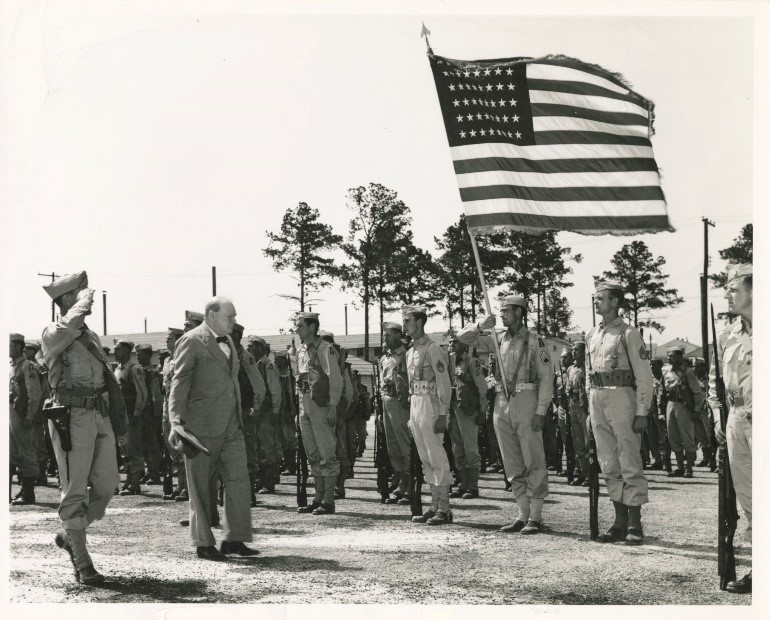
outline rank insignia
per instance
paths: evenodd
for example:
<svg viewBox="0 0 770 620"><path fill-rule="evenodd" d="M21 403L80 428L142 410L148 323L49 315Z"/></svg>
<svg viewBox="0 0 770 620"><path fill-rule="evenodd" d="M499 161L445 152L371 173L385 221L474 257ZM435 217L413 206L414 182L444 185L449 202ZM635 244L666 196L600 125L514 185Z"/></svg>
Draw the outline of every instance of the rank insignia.
<svg viewBox="0 0 770 620"><path fill-rule="evenodd" d="M641 360L647 360L648 358L648 353L644 345L641 345L640 348L639 352L639 356Z"/></svg>
<svg viewBox="0 0 770 620"><path fill-rule="evenodd" d="M442 373L445 372L445 367L443 361L439 360L437 363L436 368L438 373Z"/></svg>
<svg viewBox="0 0 770 620"><path fill-rule="evenodd" d="M540 356L542 363L546 365L550 364L550 359L545 349L540 350Z"/></svg>

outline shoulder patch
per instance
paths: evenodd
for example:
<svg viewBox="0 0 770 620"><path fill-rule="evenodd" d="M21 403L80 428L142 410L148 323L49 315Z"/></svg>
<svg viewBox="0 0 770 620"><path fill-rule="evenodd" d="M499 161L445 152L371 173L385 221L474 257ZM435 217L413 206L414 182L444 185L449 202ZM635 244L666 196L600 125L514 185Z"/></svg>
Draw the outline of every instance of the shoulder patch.
<svg viewBox="0 0 770 620"><path fill-rule="evenodd" d="M550 364L550 359L546 350L543 348L544 349L540 351L540 357L543 364L546 365Z"/></svg>
<svg viewBox="0 0 770 620"><path fill-rule="evenodd" d="M255 365L256 362L255 361L253 357L254 356L249 356L249 365Z"/></svg>
<svg viewBox="0 0 770 620"><path fill-rule="evenodd" d="M639 352L639 356L641 360L647 360L648 358L648 353L643 344L640 348Z"/></svg>
<svg viewBox="0 0 770 620"><path fill-rule="evenodd" d="M436 365L436 368L439 373L441 373L445 372L445 366L442 360L439 360Z"/></svg>

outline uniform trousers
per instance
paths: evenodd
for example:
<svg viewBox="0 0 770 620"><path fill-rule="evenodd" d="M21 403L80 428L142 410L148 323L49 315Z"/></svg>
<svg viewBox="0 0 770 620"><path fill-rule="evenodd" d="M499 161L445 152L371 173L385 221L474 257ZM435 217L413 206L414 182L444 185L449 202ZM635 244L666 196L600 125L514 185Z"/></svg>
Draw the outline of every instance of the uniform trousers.
<svg viewBox="0 0 770 620"><path fill-rule="evenodd" d="M367 434L367 420L361 416L355 418L355 426L357 446L357 454L361 455L365 451ZM386 442L387 440L387 432L386 434Z"/></svg>
<svg viewBox="0 0 770 620"><path fill-rule="evenodd" d="M476 414L468 415L455 405L450 408L449 429L456 466L459 471L465 468L480 468L481 462L478 441L478 426L476 422Z"/></svg>
<svg viewBox="0 0 770 620"><path fill-rule="evenodd" d="M279 461L279 450L277 436L276 417L272 411L261 411L258 418L257 432L259 447L259 463L261 467L276 465Z"/></svg>
<svg viewBox="0 0 770 620"><path fill-rule="evenodd" d="M711 449L711 430L713 427L710 418L708 407L704 406L701 411L700 419L694 422L694 435L696 443L702 449Z"/></svg>
<svg viewBox="0 0 770 620"><path fill-rule="evenodd" d="M591 425L594 433L599 463L606 483L608 495L612 501L621 503L627 506L640 506L648 501L648 490L640 451L641 443L641 433L633 433L632 424L636 409L636 398L634 390L628 386L616 388L591 388L589 395Z"/></svg>
<svg viewBox="0 0 770 620"><path fill-rule="evenodd" d="M746 540L752 541L752 430L751 409L742 407L736 407L731 410L727 419L726 430L726 437L732 479L738 501L747 519Z"/></svg>
<svg viewBox="0 0 770 620"><path fill-rule="evenodd" d="M171 429L167 410L164 406L164 410L162 420L162 427L163 437L166 444L166 448L172 460L176 465L176 471L179 484L182 484L183 478L186 483L186 477L184 460L183 455L177 452L177 450L173 449L168 440Z"/></svg>
<svg viewBox="0 0 770 620"><path fill-rule="evenodd" d="M337 458L336 449L336 411L330 411L330 407L320 407L312 400L310 392L300 394L299 400L300 408L299 419L303 442L307 458L314 478L333 476L338 476L340 471L340 464Z"/></svg>
<svg viewBox="0 0 770 620"><path fill-rule="evenodd" d="M107 506L111 500L119 480L115 450L115 438L109 416L103 415L99 411L73 407L70 411L70 431L72 442L72 449L66 453L62 448L58 433L49 420L49 428L58 466L61 485L61 496L58 514L66 530L85 530L90 523L103 517Z"/></svg>
<svg viewBox="0 0 770 620"><path fill-rule="evenodd" d="M434 427L439 417L438 410L438 397L428 394L413 394L411 398L411 404L409 424L423 468L424 479L426 483L437 486L450 486L453 480L448 459L443 442L443 433L435 434Z"/></svg>
<svg viewBox="0 0 770 620"><path fill-rule="evenodd" d="M669 441L672 450L675 452L696 453L695 432L695 428L693 420L693 412L682 403L673 401L669 401L667 407L667 426Z"/></svg>
<svg viewBox="0 0 770 620"><path fill-rule="evenodd" d="M588 454L589 449L587 425L588 423L588 415L579 404L579 400L570 402L570 418L572 438L574 452L579 471L581 477L587 478L589 473Z"/></svg>
<svg viewBox="0 0 770 620"><path fill-rule="evenodd" d="M342 397L338 404L336 411L336 422L335 426L336 444L336 451L341 471L347 471L347 469L353 461L354 455L352 460L348 449L346 413L348 406L348 402L345 397Z"/></svg>
<svg viewBox="0 0 770 620"><path fill-rule="evenodd" d="M48 452L45 435L45 419L40 410L35 416L33 421L32 436L32 441L39 472L41 473L45 472L48 461Z"/></svg>
<svg viewBox="0 0 770 620"><path fill-rule="evenodd" d="M142 414L141 423L141 448L143 455L143 459L147 466L148 473L152 477L159 476L161 453L158 437L158 428L159 420L152 409L148 409Z"/></svg>
<svg viewBox="0 0 770 620"><path fill-rule="evenodd" d="M532 499L543 499L548 496L548 477L542 431L534 432L531 427L537 406L537 394L531 390L525 390L518 393L510 393L510 398L506 399L505 392L497 393L493 420L506 477L510 482L515 499L524 495Z"/></svg>
<svg viewBox="0 0 770 620"><path fill-rule="evenodd" d="M257 476L259 471L259 441L257 416L261 415L256 412L251 413L247 410L242 412L242 416L245 432L244 436L246 453L247 467L250 476L253 478Z"/></svg>
<svg viewBox="0 0 770 620"><path fill-rule="evenodd" d="M22 415L12 410L10 414L10 462L18 468L22 477L36 477L38 474L37 456L33 444L33 430L34 426L32 422L28 422L25 415Z"/></svg>
<svg viewBox="0 0 770 620"><path fill-rule="evenodd" d="M383 419L385 430L388 454L393 470L400 473L406 473L410 472L411 439L409 429L410 411L402 405L397 397L387 396L383 394L382 398L384 413Z"/></svg>
<svg viewBox="0 0 770 620"><path fill-rule="evenodd" d="M280 428L280 432L282 451L285 454L289 453L294 454L297 441L295 423L293 418L285 418L281 421Z"/></svg>
<svg viewBox="0 0 770 620"><path fill-rule="evenodd" d="M247 542L252 540L250 508L250 483L248 475L244 437L238 422L238 416L234 410L223 433L213 437L200 436L201 441L210 451L210 456L201 453L193 458L184 455L189 496L190 532L193 546L214 546L215 540L211 530L211 520L216 506L212 506L211 487L217 484L217 478L221 478L224 483L224 514L222 522L223 540Z"/></svg>
<svg viewBox="0 0 770 620"><path fill-rule="evenodd" d="M126 471L129 476L141 477L144 471L144 460L142 452L142 442L143 430L142 415L136 415L132 413L128 417L128 423L127 440L122 452L123 460Z"/></svg>

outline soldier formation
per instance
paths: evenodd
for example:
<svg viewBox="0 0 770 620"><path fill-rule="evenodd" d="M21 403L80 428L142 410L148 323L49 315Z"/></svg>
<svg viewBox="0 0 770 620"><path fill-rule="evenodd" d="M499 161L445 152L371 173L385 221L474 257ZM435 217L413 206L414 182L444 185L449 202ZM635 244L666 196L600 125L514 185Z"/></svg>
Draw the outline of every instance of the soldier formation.
<svg viewBox="0 0 770 620"><path fill-rule="evenodd" d="M704 459L696 465L716 470L717 445L727 444L736 494L751 528L751 266L739 265L728 270L727 298L734 318L718 338L718 358L729 401L727 412L717 399L714 365L697 358L691 368L681 349L669 348L666 362L650 358L638 330L619 317L624 289L618 282L596 281L595 308L602 321L554 363L543 338L527 328L527 299L517 295L505 296L499 308L504 331L498 335L494 314L451 335L448 352L426 336L427 308L403 306L402 321L383 324L385 352L379 362L379 393L370 395L330 332L321 331L318 313L300 312L294 320L300 347L272 353L265 339L253 335L243 347L243 325L215 338L237 376L239 433L232 435L243 449L251 506L258 505L258 495L274 493L281 475L297 476L298 514L332 515L366 443L366 422L381 396L383 464L391 470L390 484L382 498L385 503L412 507L412 521L435 526L454 522L450 501L478 498L481 470L501 471L516 504L516 516L499 531L529 535L542 533L550 470L567 477L574 487L588 487L600 468L615 511L615 522L595 540L636 545L644 543L641 508L649 500L645 469L667 470L670 477L693 478L698 447ZM192 535L200 558L221 559L211 544L209 527L219 522L217 504L224 504L234 473L211 466L207 496L200 500L200 463L194 437L171 394L180 394L177 342L193 329L221 324L219 302L211 301L205 314L187 311L184 330L170 327L158 370L151 365L152 348L122 340L115 343L115 368L110 367L96 335L84 325L94 299L85 272L56 279L46 290L59 307L62 317L44 329L41 347L11 333L11 465L18 473L22 488L11 504L35 503L35 484L46 484L48 475L58 472L62 495L59 513L63 526L54 540L70 554L77 580L91 585L104 579L94 568L86 548L87 524L102 517L112 496L142 494L142 484L164 484L163 500L190 501L189 483L196 482L196 506L191 502ZM256 554L237 539L223 541L222 553ZM431 504L425 511L415 511L422 482L429 484ZM751 573L727 586L733 592L751 592ZM315 498L302 502L308 466L314 480ZM125 483L118 489L118 465L125 473ZM562 471L562 450L567 456L566 471Z"/></svg>

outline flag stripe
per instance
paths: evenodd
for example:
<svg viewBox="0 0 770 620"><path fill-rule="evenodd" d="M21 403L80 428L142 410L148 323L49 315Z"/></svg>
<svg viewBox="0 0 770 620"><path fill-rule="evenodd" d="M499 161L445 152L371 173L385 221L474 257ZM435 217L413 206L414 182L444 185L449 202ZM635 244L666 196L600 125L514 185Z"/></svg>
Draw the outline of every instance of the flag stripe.
<svg viewBox="0 0 770 620"><path fill-rule="evenodd" d="M521 146L501 142L460 145L450 148L453 160L471 159L485 157L503 157L522 158L534 160L564 159L571 158L620 158L624 157L639 158L653 158L653 149L649 146L608 145L600 144L575 144L540 146L541 145Z"/></svg>
<svg viewBox="0 0 770 620"><path fill-rule="evenodd" d="M521 158L491 157L454 160L454 171L459 175L492 171L502 171L551 174L556 173L586 173L590 172L605 173L612 173L628 171L658 171L657 165L654 159L629 157L625 158L567 159L533 160Z"/></svg>
<svg viewBox="0 0 770 620"><path fill-rule="evenodd" d="M540 143L537 139L537 132L544 131L570 131L577 130L591 132L600 132L609 134L635 136L648 139L648 128L646 124L641 126L637 125L619 125L577 118L573 118L562 116L542 116L533 118L533 126L536 133L536 140Z"/></svg>
<svg viewBox="0 0 770 620"><path fill-rule="evenodd" d="M554 59L544 58L528 64L539 64L575 68L582 72L598 76L608 80L620 87L627 88L623 82L611 73L600 68L572 59Z"/></svg>
<svg viewBox="0 0 770 620"><path fill-rule="evenodd" d="M665 214L665 204L661 201L632 201L621 203L610 201L572 201L562 202L495 199L491 200L464 203L464 210L468 216L480 216L498 213L508 213L523 212L541 216L554 217L561 215L572 216L583 215L591 217L605 215L614 217L633 216L639 216L649 213L653 215Z"/></svg>
<svg viewBox="0 0 770 620"><path fill-rule="evenodd" d="M627 88L619 86L607 79L587 72L581 69L577 69L570 67L537 63L531 63L527 65L526 75L531 85L534 80L550 80L587 83L628 96L630 91Z"/></svg>
<svg viewBox="0 0 770 620"><path fill-rule="evenodd" d="M590 84L579 82L551 80L541 80L537 79L528 81L529 90L538 90L564 93L578 95L603 97L609 99L628 102L637 105L641 104L638 99L630 95L626 95L597 86Z"/></svg>
<svg viewBox="0 0 770 620"><path fill-rule="evenodd" d="M566 230L588 234L605 234L609 233L629 235L665 231L673 231L666 215L647 215L614 217L610 216L544 216L525 213L493 213L478 216L467 214L467 223L469 230L476 232L491 232L496 229L510 228L528 231L537 230Z"/></svg>
<svg viewBox="0 0 770 620"><path fill-rule="evenodd" d="M659 184L659 174L655 171L619 172L587 172L583 173L565 172L547 174L531 172L514 172L496 170L492 171L464 174L458 174L458 184L460 188L500 185L508 185L530 187L622 187L651 186Z"/></svg>
<svg viewBox="0 0 770 620"><path fill-rule="evenodd" d="M635 114L616 112L607 112L572 106L555 104L548 104L543 103L532 105L533 117L544 117L551 116L575 118L579 118L620 125L638 125L648 127L648 118L639 114Z"/></svg>
<svg viewBox="0 0 770 620"><path fill-rule="evenodd" d="M660 186L618 187L553 187L549 188L502 185L459 188L462 202L495 199L525 200L538 202L547 201L567 202L584 201L608 202L613 201L630 201L665 200Z"/></svg>
<svg viewBox="0 0 770 620"><path fill-rule="evenodd" d="M646 117L646 110L638 105L625 101L598 96L592 96L572 94L545 90L532 90L530 93L530 99L531 103L561 104L601 111L638 114Z"/></svg>
<svg viewBox="0 0 770 620"><path fill-rule="evenodd" d="M611 144L612 145L623 145L652 146L650 141L647 137L631 136L623 136L599 132L583 131L542 131L536 133L535 139L538 146L543 145Z"/></svg>

